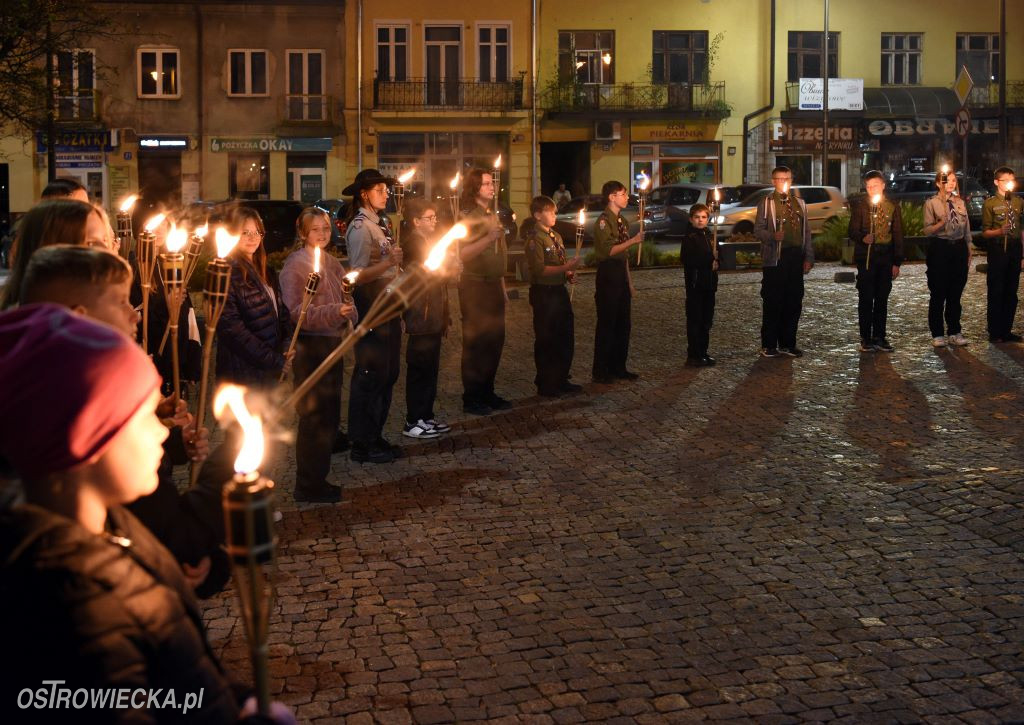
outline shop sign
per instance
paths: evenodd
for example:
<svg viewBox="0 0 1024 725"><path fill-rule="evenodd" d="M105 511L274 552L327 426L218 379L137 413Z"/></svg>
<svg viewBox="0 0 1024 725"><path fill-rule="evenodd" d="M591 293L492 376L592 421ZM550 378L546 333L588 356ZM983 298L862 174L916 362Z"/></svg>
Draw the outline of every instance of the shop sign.
<svg viewBox="0 0 1024 725"><path fill-rule="evenodd" d="M774 122L769 143L770 151L802 151L821 150L822 146L823 127L819 124L783 120ZM858 148L856 128L851 125L836 125L828 126L829 151L848 152Z"/></svg>
<svg viewBox="0 0 1024 725"><path fill-rule="evenodd" d="M680 121L674 122L649 123L633 121L630 130L630 138L631 142L686 141L704 141L715 140L719 124L686 122Z"/></svg>
<svg viewBox="0 0 1024 725"><path fill-rule="evenodd" d="M154 150L185 150L189 148L189 136L140 136L138 139L138 144L141 149Z"/></svg>
<svg viewBox="0 0 1024 725"><path fill-rule="evenodd" d="M863 110L864 106L863 100L864 78L829 78L828 83L829 103L828 110ZM798 106L800 110L822 110L823 84L823 78L800 78L799 83Z"/></svg>
<svg viewBox="0 0 1024 725"><path fill-rule="evenodd" d="M937 119L900 120L873 120L868 125L868 132L874 136L897 136L901 137L916 136L951 135L958 131L953 119L939 118ZM999 134L999 119L974 119L971 123L970 134Z"/></svg>
<svg viewBox="0 0 1024 725"><path fill-rule="evenodd" d="M287 138L265 137L231 138L212 137L210 143L210 151L215 152L270 152L274 151L293 152L326 152L332 150L332 138Z"/></svg>
<svg viewBox="0 0 1024 725"><path fill-rule="evenodd" d="M117 142L109 130L59 130L55 136L55 148L57 152L112 151ZM45 131L36 131L37 150L40 154L47 152Z"/></svg>
<svg viewBox="0 0 1024 725"><path fill-rule="evenodd" d="M103 166L103 153L77 152L79 153L57 153L55 159L57 168L95 168Z"/></svg>

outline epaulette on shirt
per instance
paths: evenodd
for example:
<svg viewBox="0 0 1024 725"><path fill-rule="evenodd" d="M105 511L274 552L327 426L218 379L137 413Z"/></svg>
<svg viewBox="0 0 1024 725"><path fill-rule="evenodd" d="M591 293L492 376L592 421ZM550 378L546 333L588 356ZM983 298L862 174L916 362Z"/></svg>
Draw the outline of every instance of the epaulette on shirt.
<svg viewBox="0 0 1024 725"><path fill-rule="evenodd" d="M351 227L355 229L360 229L363 224L363 218L357 216L351 223Z"/></svg>

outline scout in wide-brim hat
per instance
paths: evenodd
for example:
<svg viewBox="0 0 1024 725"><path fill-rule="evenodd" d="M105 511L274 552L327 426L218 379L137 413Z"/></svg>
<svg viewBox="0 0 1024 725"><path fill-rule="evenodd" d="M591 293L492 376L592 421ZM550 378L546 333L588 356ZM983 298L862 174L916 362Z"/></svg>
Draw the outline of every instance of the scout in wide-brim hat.
<svg viewBox="0 0 1024 725"><path fill-rule="evenodd" d="M376 169L364 169L357 174L353 182L342 190L342 195L356 197L362 190L370 188L380 183L383 183L391 186L397 181L393 178L384 176Z"/></svg>

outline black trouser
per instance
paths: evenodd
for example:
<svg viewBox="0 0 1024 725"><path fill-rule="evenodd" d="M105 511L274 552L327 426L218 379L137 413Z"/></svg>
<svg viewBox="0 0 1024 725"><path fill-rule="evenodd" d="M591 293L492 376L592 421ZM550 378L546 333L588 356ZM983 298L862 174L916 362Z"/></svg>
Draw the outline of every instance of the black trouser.
<svg viewBox="0 0 1024 725"><path fill-rule="evenodd" d="M574 315L565 285L541 285L535 284L530 286L529 299L533 313L533 324L535 335L534 355L536 368L535 384L540 393L558 393L568 381L574 350Z"/></svg>
<svg viewBox="0 0 1024 725"><path fill-rule="evenodd" d="M928 323L932 337L943 337L947 333L952 336L961 333L961 296L967 281L968 271L967 265L968 251L965 241L952 242L935 236L929 237L926 255L926 274L930 294L928 314Z"/></svg>
<svg viewBox="0 0 1024 725"><path fill-rule="evenodd" d="M687 358L692 359L700 359L708 355L710 332L712 326L715 306L716 291L715 287L716 283L711 276L717 274L710 270L697 270L696 274L684 271L686 294L685 305L687 340Z"/></svg>
<svg viewBox="0 0 1024 725"><path fill-rule="evenodd" d="M491 281L463 279L458 291L463 328L463 343L461 369L464 390L463 399L465 404L486 403L494 394L494 383L501 356L505 338L505 295L501 279Z"/></svg>
<svg viewBox="0 0 1024 725"><path fill-rule="evenodd" d="M782 248L781 256L776 267L764 267L761 288L761 296L763 301L762 312L761 340L763 348L795 348L798 323L802 310L802 301L804 293L804 277L803 273L804 253L801 247Z"/></svg>
<svg viewBox="0 0 1024 725"><path fill-rule="evenodd" d="M325 486L330 469L330 460L341 417L341 404L344 362L342 357L296 404L299 418L296 439L296 490L313 491ZM334 337L299 334L293 366L295 385L301 384L340 343L340 338Z"/></svg>
<svg viewBox="0 0 1024 725"><path fill-rule="evenodd" d="M606 259L598 264L595 297L597 317L595 332L594 355L592 374L596 377L620 374L626 371L631 325L631 298L626 261L621 259Z"/></svg>
<svg viewBox="0 0 1024 725"><path fill-rule="evenodd" d="M1005 338L1011 333L1018 302L1017 293L1020 279L1022 252L1019 237L1016 243L1010 241L1004 253L1002 236L987 240L989 245L987 260L987 323L989 336L995 338Z"/></svg>
<svg viewBox="0 0 1024 725"><path fill-rule="evenodd" d="M397 317L374 328L356 344L349 404L349 437L354 446L370 446L380 438L389 413L393 387L399 376L401 345L401 320ZM385 284L372 284L358 287L354 296L360 318L364 318L377 293Z"/></svg>
<svg viewBox="0 0 1024 725"><path fill-rule="evenodd" d="M892 289L892 276L893 258L891 246L874 244L869 267L865 268L865 262L859 262L857 277L859 330L861 339L865 341L880 340L886 338L887 311L888 299Z"/></svg>
<svg viewBox="0 0 1024 725"><path fill-rule="evenodd" d="M430 334L407 334L406 358L407 370L406 389L407 423L414 424L420 420L431 420L435 418L434 405L436 398L442 339L442 332Z"/></svg>

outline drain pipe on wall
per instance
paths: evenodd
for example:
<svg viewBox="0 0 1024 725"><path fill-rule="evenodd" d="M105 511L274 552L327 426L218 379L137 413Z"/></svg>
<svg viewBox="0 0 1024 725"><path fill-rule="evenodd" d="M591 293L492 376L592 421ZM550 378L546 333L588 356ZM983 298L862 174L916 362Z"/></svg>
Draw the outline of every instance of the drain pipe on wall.
<svg viewBox="0 0 1024 725"><path fill-rule="evenodd" d="M531 5L531 87L530 91L531 105L530 117L531 121L531 163L530 167L531 179L531 199L539 195L538 168L539 150L537 100L537 24L539 0L532 0Z"/></svg>
<svg viewBox="0 0 1024 725"><path fill-rule="evenodd" d="M748 146L749 124L751 119L773 109L775 104L775 67L776 45L776 0L771 0L770 28L769 99L767 105L745 115L743 119L743 137L742 141L743 157L743 167L742 178L744 183L748 183Z"/></svg>
<svg viewBox="0 0 1024 725"><path fill-rule="evenodd" d="M363 168L362 112L363 78L362 62L363 58L362 46L363 42L363 0L357 0L357 28L356 49L357 57L356 61L357 71L357 97L356 101L357 117L356 123L357 127L357 171Z"/></svg>

